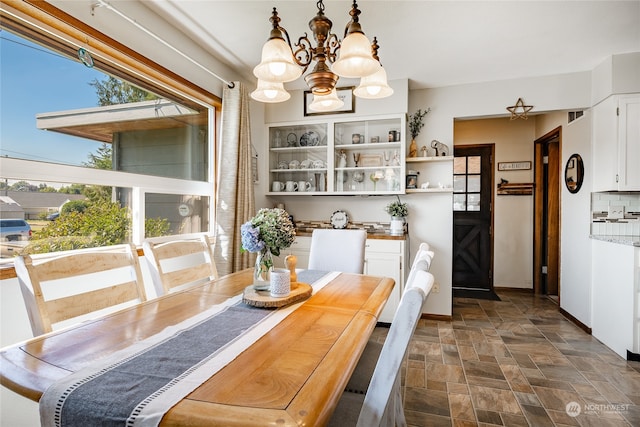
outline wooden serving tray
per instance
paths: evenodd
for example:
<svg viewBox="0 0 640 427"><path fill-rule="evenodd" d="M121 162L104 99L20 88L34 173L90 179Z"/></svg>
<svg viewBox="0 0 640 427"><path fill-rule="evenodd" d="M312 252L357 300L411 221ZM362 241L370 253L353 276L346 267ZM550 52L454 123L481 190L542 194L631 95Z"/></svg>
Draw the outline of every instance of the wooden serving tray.
<svg viewBox="0 0 640 427"><path fill-rule="evenodd" d="M310 297L312 293L312 288L309 284L298 282L296 287L292 290L288 296L278 298L270 296L270 292L268 290L262 291L258 291L254 289L253 285L248 286L244 289L243 296L243 303L252 306L264 308L278 308L296 302L302 301Z"/></svg>

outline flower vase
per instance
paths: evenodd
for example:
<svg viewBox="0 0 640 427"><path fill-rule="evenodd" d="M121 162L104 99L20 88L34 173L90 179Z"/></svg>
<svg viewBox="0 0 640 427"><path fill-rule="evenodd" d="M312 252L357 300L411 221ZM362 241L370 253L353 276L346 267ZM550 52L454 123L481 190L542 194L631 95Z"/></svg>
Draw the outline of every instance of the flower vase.
<svg viewBox="0 0 640 427"><path fill-rule="evenodd" d="M401 217L392 216L391 218L390 227L390 234L399 236L404 234L404 219L405 218Z"/></svg>
<svg viewBox="0 0 640 427"><path fill-rule="evenodd" d="M255 290L269 290L270 284L270 274L273 268L273 257L271 252L269 249L265 249L257 253L257 256L254 271L253 285Z"/></svg>

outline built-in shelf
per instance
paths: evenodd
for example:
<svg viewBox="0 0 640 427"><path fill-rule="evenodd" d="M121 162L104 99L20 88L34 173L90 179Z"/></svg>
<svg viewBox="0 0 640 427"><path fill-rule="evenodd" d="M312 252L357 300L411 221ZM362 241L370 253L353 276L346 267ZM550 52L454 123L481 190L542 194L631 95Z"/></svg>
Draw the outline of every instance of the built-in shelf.
<svg viewBox="0 0 640 427"><path fill-rule="evenodd" d="M430 156L428 157L408 157L404 160L408 163L431 162L453 161L453 156Z"/></svg>
<svg viewBox="0 0 640 427"><path fill-rule="evenodd" d="M453 188L431 188L423 189L417 188L419 189L405 189L406 193L451 193L453 192Z"/></svg>

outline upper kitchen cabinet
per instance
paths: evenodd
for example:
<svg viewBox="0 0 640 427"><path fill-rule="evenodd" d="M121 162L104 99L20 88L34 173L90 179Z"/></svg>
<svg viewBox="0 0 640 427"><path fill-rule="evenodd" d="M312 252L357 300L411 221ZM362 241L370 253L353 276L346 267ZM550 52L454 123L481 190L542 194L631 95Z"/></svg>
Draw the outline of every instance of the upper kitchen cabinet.
<svg viewBox="0 0 640 427"><path fill-rule="evenodd" d="M350 120L333 119L325 121L272 125L268 125L269 145L269 194L290 195L314 195L403 194L405 186L405 116L401 114L361 118Z"/></svg>
<svg viewBox="0 0 640 427"><path fill-rule="evenodd" d="M640 191L640 171L637 167L640 156L640 94L632 95L614 95L607 98L593 108L593 191Z"/></svg>
<svg viewBox="0 0 640 427"><path fill-rule="evenodd" d="M269 193L304 194L322 194L327 191L328 129L327 123L310 123L306 124L295 124L269 127L268 131L269 139Z"/></svg>
<svg viewBox="0 0 640 427"><path fill-rule="evenodd" d="M369 120L343 121L334 123L334 147L333 151L335 170L333 192L338 193L363 194L400 194L404 192L405 166L404 168L405 150L404 138L405 120L403 115L393 117Z"/></svg>

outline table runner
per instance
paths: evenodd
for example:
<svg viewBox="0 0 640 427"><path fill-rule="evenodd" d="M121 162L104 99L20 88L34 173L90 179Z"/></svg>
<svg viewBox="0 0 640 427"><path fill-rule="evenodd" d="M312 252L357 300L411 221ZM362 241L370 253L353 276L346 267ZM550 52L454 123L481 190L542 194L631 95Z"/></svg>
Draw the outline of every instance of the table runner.
<svg viewBox="0 0 640 427"><path fill-rule="evenodd" d="M40 401L41 424L46 427L85 426L95 425L106 426L157 426L166 412L178 402L238 356L242 352L304 303L300 302L274 311L251 307L242 303L242 295L238 295L178 324L166 328L162 332L130 346L84 368L55 383L45 391ZM299 281L312 284L314 294L339 274L308 270L299 272Z"/></svg>

